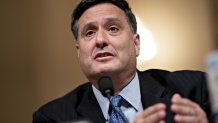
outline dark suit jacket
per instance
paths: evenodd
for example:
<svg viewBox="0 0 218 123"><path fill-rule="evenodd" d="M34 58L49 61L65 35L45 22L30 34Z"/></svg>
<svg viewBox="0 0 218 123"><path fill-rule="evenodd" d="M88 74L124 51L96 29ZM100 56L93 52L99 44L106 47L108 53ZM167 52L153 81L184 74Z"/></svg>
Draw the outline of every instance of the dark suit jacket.
<svg viewBox="0 0 218 123"><path fill-rule="evenodd" d="M171 96L175 93L179 93L184 97L188 98L195 102L199 104L207 114L209 118L211 115L210 109L210 105L208 93L206 85L205 74L201 72L195 71L180 71L172 72L161 70L157 70L154 69L141 72L138 71L138 73L140 84L141 99L144 109L156 103L161 102L165 103L167 106L167 113L166 122L168 123L173 122L173 113L169 110ZM85 119L92 121L94 123L104 123L105 120L100 107L96 99L92 90L91 83L86 83L76 88L76 89L71 92L60 98L50 102L43 106L37 111L33 115L33 123L58 122L64 122L75 121Z"/></svg>

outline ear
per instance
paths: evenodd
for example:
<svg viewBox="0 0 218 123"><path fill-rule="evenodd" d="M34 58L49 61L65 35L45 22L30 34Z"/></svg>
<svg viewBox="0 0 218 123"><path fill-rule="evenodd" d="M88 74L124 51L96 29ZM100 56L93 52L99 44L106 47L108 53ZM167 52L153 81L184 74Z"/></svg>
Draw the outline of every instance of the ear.
<svg viewBox="0 0 218 123"><path fill-rule="evenodd" d="M74 45L76 46L77 54L78 58L80 55L80 46L78 42Z"/></svg>
<svg viewBox="0 0 218 123"><path fill-rule="evenodd" d="M134 41L136 53L136 56L139 56L140 50L140 38L139 34L134 34Z"/></svg>

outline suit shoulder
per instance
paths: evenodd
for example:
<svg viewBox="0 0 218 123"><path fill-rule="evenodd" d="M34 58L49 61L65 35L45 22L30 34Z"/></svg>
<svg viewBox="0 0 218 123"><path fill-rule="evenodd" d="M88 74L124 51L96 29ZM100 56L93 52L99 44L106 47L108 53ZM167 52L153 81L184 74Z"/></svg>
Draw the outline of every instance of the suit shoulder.
<svg viewBox="0 0 218 123"><path fill-rule="evenodd" d="M189 70L171 71L155 69L151 69L141 73L144 74L148 74L154 79L159 82L162 86L175 90L175 89L178 90L185 91L186 89L193 90L195 88L201 88L201 86L206 86L206 76L204 72L198 71Z"/></svg>
<svg viewBox="0 0 218 123"><path fill-rule="evenodd" d="M201 84L202 82L206 82L206 75L205 73L200 71L186 70L183 70L179 71L175 71L170 73L166 78L167 80L172 81L172 80L175 81L180 82L184 84L192 84L190 83L197 84Z"/></svg>
<svg viewBox="0 0 218 123"><path fill-rule="evenodd" d="M51 119L56 119L57 121L59 120L55 118L61 118L61 119L65 117L63 112L72 112L72 115L75 115L76 113L76 108L79 104L82 99L82 97L86 96L90 93L91 89L91 83L86 83L79 86L70 92L63 96L59 98L53 100L45 104L38 109L33 115L33 119L39 119L38 116Z"/></svg>
<svg viewBox="0 0 218 123"><path fill-rule="evenodd" d="M205 79L206 74L204 74L206 73L201 71L187 70L171 71L164 70L158 69L150 69L145 71L142 73L147 73L151 75L152 77L164 79L164 80L172 78L185 79Z"/></svg>

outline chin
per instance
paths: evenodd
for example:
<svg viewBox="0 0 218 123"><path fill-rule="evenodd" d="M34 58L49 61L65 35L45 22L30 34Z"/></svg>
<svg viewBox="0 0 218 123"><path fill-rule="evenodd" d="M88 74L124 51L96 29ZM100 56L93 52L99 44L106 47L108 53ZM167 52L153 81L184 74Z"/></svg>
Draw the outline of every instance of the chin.
<svg viewBox="0 0 218 123"><path fill-rule="evenodd" d="M101 68L100 68L97 70L99 74L102 74L100 75L105 74L109 74L115 71L116 71L115 67L103 67Z"/></svg>

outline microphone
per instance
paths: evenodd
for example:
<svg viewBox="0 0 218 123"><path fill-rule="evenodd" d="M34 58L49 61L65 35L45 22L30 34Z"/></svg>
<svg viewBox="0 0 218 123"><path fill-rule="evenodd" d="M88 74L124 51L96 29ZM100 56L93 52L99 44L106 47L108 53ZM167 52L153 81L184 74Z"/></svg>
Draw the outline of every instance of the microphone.
<svg viewBox="0 0 218 123"><path fill-rule="evenodd" d="M99 87L99 89L103 96L107 97L109 100L110 102L111 96L115 95L114 94L114 91L112 82L111 78L107 76L105 76L101 77L98 81Z"/></svg>
<svg viewBox="0 0 218 123"><path fill-rule="evenodd" d="M121 118L126 122L124 123L129 123L129 122L125 116L123 116L125 115L121 113L116 110L114 106L111 102L111 96L114 96L114 90L111 78L107 76L103 76L98 80L99 88L99 89L103 96L107 97L110 103L110 108L111 106L113 110L120 114Z"/></svg>

